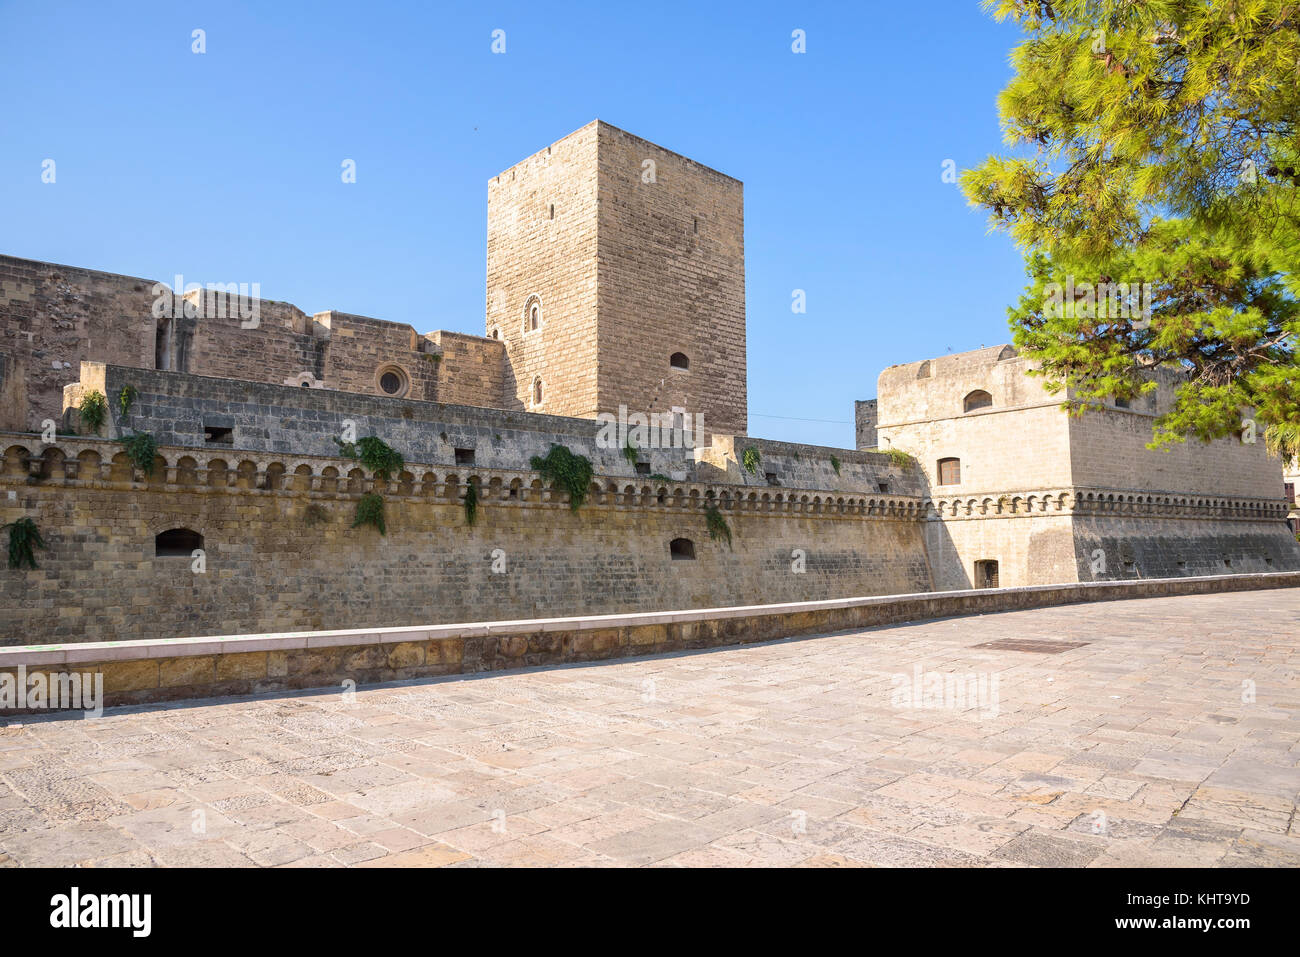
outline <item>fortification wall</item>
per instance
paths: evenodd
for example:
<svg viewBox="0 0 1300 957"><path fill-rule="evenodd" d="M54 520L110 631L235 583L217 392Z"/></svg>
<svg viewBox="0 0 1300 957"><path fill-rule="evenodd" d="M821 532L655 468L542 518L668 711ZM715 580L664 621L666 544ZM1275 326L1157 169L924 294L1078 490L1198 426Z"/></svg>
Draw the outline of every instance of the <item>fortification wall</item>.
<svg viewBox="0 0 1300 957"><path fill-rule="evenodd" d="M155 322L151 314L153 280L111 274L0 255L0 352L10 357L10 375L22 375L27 397L25 428L37 431L45 418L57 419L62 409L63 385L76 380L79 363L91 359L128 366L154 366Z"/></svg>
<svg viewBox="0 0 1300 957"><path fill-rule="evenodd" d="M1286 505L1274 499L1134 494L1130 489L1088 490L1060 488L1008 494L935 498L925 504L932 519L927 526L926 545L936 589L980 586L975 563L997 561L1000 585L1010 587L1080 581L1100 581L1300 570L1300 546L1285 523Z"/></svg>
<svg viewBox="0 0 1300 957"><path fill-rule="evenodd" d="M0 480L0 523L31 516L50 547L36 554L40 569L0 572L0 642L17 644L462 622L490 617L502 619L658 610L927 591L930 585L916 501L900 497L846 497L787 490L763 492L691 483L650 484L600 476L586 505L573 513L565 496L544 488L536 473L500 469L413 467L385 484L346 459L239 452L229 456L192 448L162 447L151 476L133 467L118 443L72 438L44 448L32 436L0 435L6 458ZM156 557L155 535L179 527L202 534L207 568L196 575L189 555ZM352 528L357 499L369 489L384 495L387 536L368 526ZM732 548L709 538L703 508L715 502L731 528ZM477 522L470 527L461 498L470 480L481 489ZM673 559L669 542L680 537L694 542L694 560Z"/></svg>
<svg viewBox="0 0 1300 957"><path fill-rule="evenodd" d="M1152 439L1152 425L1157 411L1143 411L1144 400L1138 399L1132 410L1109 408L1069 419L1071 467L1075 483L1082 487L1115 488L1205 496L1247 496L1283 499L1282 462L1267 451L1261 428L1256 443L1245 443L1238 435L1203 443L1192 438L1157 451L1146 447Z"/></svg>

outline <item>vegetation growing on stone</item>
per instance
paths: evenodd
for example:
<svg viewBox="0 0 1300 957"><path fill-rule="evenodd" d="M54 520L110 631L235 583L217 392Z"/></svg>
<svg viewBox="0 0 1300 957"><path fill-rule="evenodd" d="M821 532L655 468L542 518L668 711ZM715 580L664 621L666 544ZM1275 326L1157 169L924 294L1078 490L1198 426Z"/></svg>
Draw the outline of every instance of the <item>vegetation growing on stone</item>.
<svg viewBox="0 0 1300 957"><path fill-rule="evenodd" d="M730 551L732 547L732 532L727 522L716 505L708 505L705 513L707 530L710 537L713 541L724 540Z"/></svg>
<svg viewBox="0 0 1300 957"><path fill-rule="evenodd" d="M625 459L634 469L638 461L639 454L638 450L632 443L629 437L622 451Z"/></svg>
<svg viewBox="0 0 1300 957"><path fill-rule="evenodd" d="M751 446L743 450L742 457L743 467L752 474L757 474L757 471L761 464L761 456L759 450L755 447Z"/></svg>
<svg viewBox="0 0 1300 957"><path fill-rule="evenodd" d="M149 476L153 473L158 446L153 436L147 432L138 432L122 437L119 441L125 448L128 458L134 466Z"/></svg>
<svg viewBox="0 0 1300 957"><path fill-rule="evenodd" d="M123 386L118 395L118 402L121 416L124 418L128 416L131 407L138 394L136 389L132 386L128 384Z"/></svg>
<svg viewBox="0 0 1300 957"><path fill-rule="evenodd" d="M386 536L384 501L382 495L373 492L362 495L357 504L354 521L351 527L355 528L363 525L370 525L376 528L381 534Z"/></svg>
<svg viewBox="0 0 1300 957"><path fill-rule="evenodd" d="M8 568L19 569L25 564L34 570L38 567L34 557L34 548L46 548L46 545L33 519L24 517L0 527L8 533Z"/></svg>
<svg viewBox="0 0 1300 957"><path fill-rule="evenodd" d="M82 424L90 429L91 434L98 433L107 416L107 401L105 395L97 390L92 390L83 397L77 407Z"/></svg>
<svg viewBox="0 0 1300 957"><path fill-rule="evenodd" d="M915 458L909 453L901 449L892 447L882 450L884 454L888 456L892 464L900 468L908 468L915 465Z"/></svg>
<svg viewBox="0 0 1300 957"><path fill-rule="evenodd" d="M476 523L479 499L477 484L472 481L468 481L463 501L467 525L472 526Z"/></svg>
<svg viewBox="0 0 1300 957"><path fill-rule="evenodd" d="M369 436L358 439L356 443L344 442L335 437L335 442L339 445L342 456L359 462L376 476L386 481L402 470L404 463L403 456L377 437Z"/></svg>
<svg viewBox="0 0 1300 957"><path fill-rule="evenodd" d="M569 503L571 510L576 512L585 501L594 472L591 462L584 456L574 454L565 445L553 444L545 457L533 456L529 464L554 486L565 490L569 496Z"/></svg>
<svg viewBox="0 0 1300 957"><path fill-rule="evenodd" d="M840 475L841 469L841 461L834 455L830 455L830 463L833 470L837 476Z"/></svg>
<svg viewBox="0 0 1300 957"><path fill-rule="evenodd" d="M310 527L314 527L324 523L327 519L327 513L325 508L319 503L310 503L304 508L303 518L305 523Z"/></svg>

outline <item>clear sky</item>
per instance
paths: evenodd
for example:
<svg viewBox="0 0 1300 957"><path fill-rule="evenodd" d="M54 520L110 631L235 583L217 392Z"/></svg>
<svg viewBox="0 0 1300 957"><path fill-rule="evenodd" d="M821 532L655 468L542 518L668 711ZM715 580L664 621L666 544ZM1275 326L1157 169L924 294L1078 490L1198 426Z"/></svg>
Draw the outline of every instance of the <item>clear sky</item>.
<svg viewBox="0 0 1300 957"><path fill-rule="evenodd" d="M1020 36L1014 24L995 24L973 0L930 3L636 3L144 2L0 2L0 253L170 281L259 282L264 297L292 302L307 312L336 309L433 329L483 333L487 180L596 117L737 177L745 183L750 433L763 437L853 447L853 400L875 396L877 375L885 366L1009 340L1005 308L1018 296L1024 275L1019 253L941 176L945 159L964 169L1001 148L995 97L1011 76L1006 56ZM791 310L794 289L806 290L807 313ZM344 159L356 161L356 184L340 179ZM790 50L795 29L806 31L806 54ZM505 30L506 53L492 53L492 32ZM195 29L205 30L206 53L192 53ZM55 160L55 183L41 182L46 159Z"/></svg>

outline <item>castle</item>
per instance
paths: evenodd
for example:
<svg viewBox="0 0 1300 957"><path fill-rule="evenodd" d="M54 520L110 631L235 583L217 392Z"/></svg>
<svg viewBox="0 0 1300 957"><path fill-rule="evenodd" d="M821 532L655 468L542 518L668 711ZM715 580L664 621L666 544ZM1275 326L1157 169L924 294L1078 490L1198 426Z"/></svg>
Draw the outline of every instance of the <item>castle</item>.
<svg viewBox="0 0 1300 957"><path fill-rule="evenodd" d="M1287 525L1279 463L1259 445L1232 439L1147 451L1152 419L1172 398L1173 379L1143 401L1071 419L1010 346L940 357L884 370L875 400L858 403L855 450L748 438L742 183L597 120L489 180L485 334L435 331L334 311L312 315L238 287L175 289L161 282L0 256L0 524L30 517L46 540L38 566L0 573L0 643L109 640L542 617L1070 582L1300 569L1300 548ZM582 508L539 475L533 461L558 444L589 459L594 473ZM400 471L380 475L339 451L349 436L380 438L405 457ZM363 495L382 496L386 533L353 520ZM151 464L131 457L120 440L134 434L157 444ZM106 397L104 422L87 424L84 401Z"/></svg>

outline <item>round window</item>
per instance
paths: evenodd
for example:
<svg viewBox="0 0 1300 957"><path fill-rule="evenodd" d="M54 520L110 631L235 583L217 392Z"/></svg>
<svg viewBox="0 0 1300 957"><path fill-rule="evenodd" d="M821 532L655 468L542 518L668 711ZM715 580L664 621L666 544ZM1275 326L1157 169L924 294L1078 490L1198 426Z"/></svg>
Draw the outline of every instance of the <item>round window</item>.
<svg viewBox="0 0 1300 957"><path fill-rule="evenodd" d="M401 394L405 388L405 377L401 372L395 369L387 369L382 372L379 378L379 387L385 394L395 396Z"/></svg>

